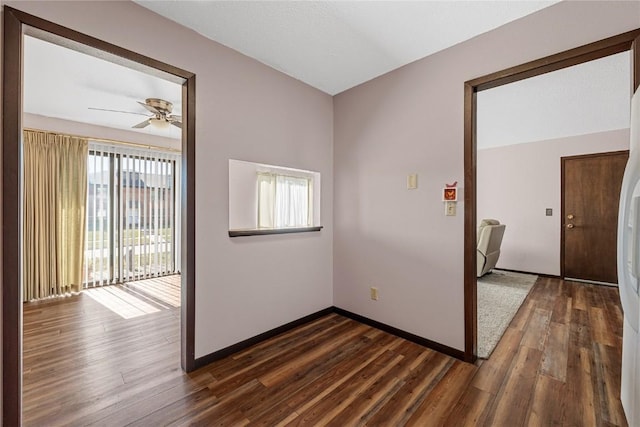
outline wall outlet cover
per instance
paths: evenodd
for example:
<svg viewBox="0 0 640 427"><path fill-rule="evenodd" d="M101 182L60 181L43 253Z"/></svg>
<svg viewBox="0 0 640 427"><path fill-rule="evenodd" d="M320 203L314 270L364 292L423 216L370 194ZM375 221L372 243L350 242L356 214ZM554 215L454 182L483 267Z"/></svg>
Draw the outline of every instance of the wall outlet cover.
<svg viewBox="0 0 640 427"><path fill-rule="evenodd" d="M407 177L407 189L417 189L417 181L418 177L416 173L412 173L414 174L409 174Z"/></svg>
<svg viewBox="0 0 640 427"><path fill-rule="evenodd" d="M448 216L456 216L457 212L457 202L453 201L447 201L449 202L445 202L445 215Z"/></svg>

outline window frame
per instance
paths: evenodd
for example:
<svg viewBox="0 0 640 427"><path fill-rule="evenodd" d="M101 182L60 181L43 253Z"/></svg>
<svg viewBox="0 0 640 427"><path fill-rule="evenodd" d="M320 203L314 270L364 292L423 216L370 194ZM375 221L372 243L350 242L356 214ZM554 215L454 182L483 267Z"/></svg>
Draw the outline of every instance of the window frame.
<svg viewBox="0 0 640 427"><path fill-rule="evenodd" d="M321 224L321 173L317 171L300 169L241 160L229 159L229 226L228 233L229 237L295 233L319 231L323 228ZM265 226L265 222L260 219L260 188L260 175L269 175L274 177L274 189L277 176L299 179L305 179L307 183L307 224L303 226L275 227ZM252 215L246 215L249 211ZM250 197L245 198L245 194Z"/></svg>

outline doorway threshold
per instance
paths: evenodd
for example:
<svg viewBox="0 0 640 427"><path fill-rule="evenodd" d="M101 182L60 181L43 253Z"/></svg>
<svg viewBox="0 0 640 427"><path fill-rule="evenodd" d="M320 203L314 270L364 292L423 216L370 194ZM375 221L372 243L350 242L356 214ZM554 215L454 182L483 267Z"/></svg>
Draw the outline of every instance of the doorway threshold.
<svg viewBox="0 0 640 427"><path fill-rule="evenodd" d="M618 287L618 283L613 283L597 281L591 280L574 278L568 277L564 277L563 280L570 281L579 282L589 284L600 285L612 287Z"/></svg>

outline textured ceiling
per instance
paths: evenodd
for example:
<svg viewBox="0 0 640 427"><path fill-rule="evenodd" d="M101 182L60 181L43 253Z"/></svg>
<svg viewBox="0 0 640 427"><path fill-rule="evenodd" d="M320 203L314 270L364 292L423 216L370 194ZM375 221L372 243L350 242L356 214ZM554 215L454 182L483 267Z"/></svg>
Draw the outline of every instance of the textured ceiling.
<svg viewBox="0 0 640 427"><path fill-rule="evenodd" d="M534 12L557 1L153 1L135 0L138 4L187 27L209 38L249 56L329 94L333 95L397 68Z"/></svg>

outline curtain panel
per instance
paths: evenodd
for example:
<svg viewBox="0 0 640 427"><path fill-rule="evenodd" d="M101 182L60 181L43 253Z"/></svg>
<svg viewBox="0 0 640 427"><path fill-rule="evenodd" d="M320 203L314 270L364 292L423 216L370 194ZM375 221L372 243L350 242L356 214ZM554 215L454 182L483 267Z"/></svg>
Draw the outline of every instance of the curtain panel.
<svg viewBox="0 0 640 427"><path fill-rule="evenodd" d="M258 194L258 228L272 228L305 227L311 225L310 210L310 179L306 178L269 173L259 172L257 176Z"/></svg>
<svg viewBox="0 0 640 427"><path fill-rule="evenodd" d="M86 218L87 170L88 141L85 139L46 132L24 130L23 143L23 300L27 301L81 291L82 287Z"/></svg>
<svg viewBox="0 0 640 427"><path fill-rule="evenodd" d="M276 180L274 174L263 173L259 173L257 178L258 182L258 228L274 228L275 224L275 209L276 187Z"/></svg>

